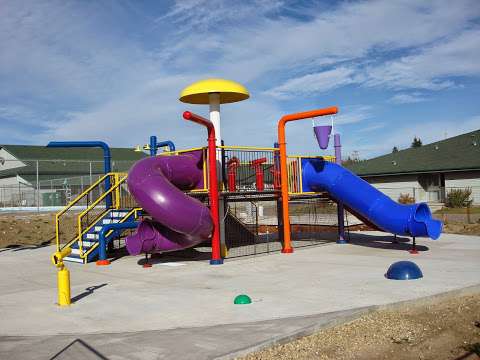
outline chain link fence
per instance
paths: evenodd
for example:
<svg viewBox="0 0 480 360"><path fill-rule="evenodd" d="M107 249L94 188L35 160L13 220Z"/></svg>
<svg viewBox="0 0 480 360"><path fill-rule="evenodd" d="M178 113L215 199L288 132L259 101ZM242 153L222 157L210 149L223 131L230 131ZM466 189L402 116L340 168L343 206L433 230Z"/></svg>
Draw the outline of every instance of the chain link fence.
<svg viewBox="0 0 480 360"><path fill-rule="evenodd" d="M256 200L252 198L227 202L227 212L225 218L225 240L229 258L277 252L281 250L282 246L278 222L279 208L276 200ZM338 234L338 224L337 207L335 203L320 195L306 198L291 200L289 204L292 247L297 248L325 244L337 240ZM353 215L345 211L344 221L347 228L363 223Z"/></svg>
<svg viewBox="0 0 480 360"><path fill-rule="evenodd" d="M0 164L0 209L6 210L10 209L14 210L22 208L26 210L55 209L65 206L82 193L103 175L104 161L50 160L4 160ZM135 161L122 161L112 160L112 172L127 172Z"/></svg>

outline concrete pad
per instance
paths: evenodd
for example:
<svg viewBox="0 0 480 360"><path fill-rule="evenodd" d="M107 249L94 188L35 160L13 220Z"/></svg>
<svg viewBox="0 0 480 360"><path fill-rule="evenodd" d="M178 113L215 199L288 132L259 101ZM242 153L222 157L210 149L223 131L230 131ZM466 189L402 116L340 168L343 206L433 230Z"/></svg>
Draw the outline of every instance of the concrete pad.
<svg viewBox="0 0 480 360"><path fill-rule="evenodd" d="M89 334L117 334L155 331L228 325L235 329L236 324L241 324L309 316L344 311L414 299L480 284L480 237L444 234L438 241L418 240L420 255L410 255L406 250L410 246L400 237L400 244L391 244L392 238L381 233L352 234L352 243L345 245L332 244L301 249L292 254L275 254L228 261L222 266L211 266L206 262L180 261L185 266L155 266L147 270L137 264L141 257L124 257L105 268L92 265L69 264L72 280L72 297L78 300L69 308L56 307L56 269L48 262L54 247L18 251L12 250L0 251L0 285L2 289L0 296L0 336L38 336L55 339L70 334L65 341ZM409 259L415 261L422 269L425 278L412 281L392 281L384 278L384 273L392 262ZM254 299L251 305L233 305L234 296L245 292ZM6 342L0 342L0 351L4 350Z"/></svg>
<svg viewBox="0 0 480 360"><path fill-rule="evenodd" d="M258 348L297 337L301 334L309 334L315 329L335 324L340 320L347 321L367 312L370 308L364 308L342 312L338 312L307 317L299 317L240 324L220 325L218 326L135 332L77 335L40 336L32 337L0 337L0 358L7 360L48 358L61 359L160 359L190 359L195 360L219 358L224 359L231 359L254 348Z"/></svg>

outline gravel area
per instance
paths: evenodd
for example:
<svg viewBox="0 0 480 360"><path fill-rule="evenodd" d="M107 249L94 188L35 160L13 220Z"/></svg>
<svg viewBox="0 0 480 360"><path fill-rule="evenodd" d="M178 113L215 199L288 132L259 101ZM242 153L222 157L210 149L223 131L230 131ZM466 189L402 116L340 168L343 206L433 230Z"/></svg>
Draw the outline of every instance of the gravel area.
<svg viewBox="0 0 480 360"><path fill-rule="evenodd" d="M480 359L480 294L476 294L420 305L406 307L396 311L381 310L361 317L351 322L324 330L320 332L283 345L276 346L242 358L242 360L301 359L431 359L439 360L446 359Z"/></svg>

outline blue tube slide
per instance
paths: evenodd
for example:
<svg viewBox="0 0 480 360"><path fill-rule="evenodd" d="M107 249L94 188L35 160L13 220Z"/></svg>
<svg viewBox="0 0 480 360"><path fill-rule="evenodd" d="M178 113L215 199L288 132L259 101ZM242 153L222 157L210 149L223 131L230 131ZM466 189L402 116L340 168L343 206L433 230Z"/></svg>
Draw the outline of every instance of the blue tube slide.
<svg viewBox="0 0 480 360"><path fill-rule="evenodd" d="M303 191L327 191L334 200L341 202L371 222L382 230L393 234L416 237L428 237L435 240L439 238L442 231L442 222L433 218L427 204L421 203L406 205L397 203L371 185L342 166L320 159L302 159L302 181Z"/></svg>

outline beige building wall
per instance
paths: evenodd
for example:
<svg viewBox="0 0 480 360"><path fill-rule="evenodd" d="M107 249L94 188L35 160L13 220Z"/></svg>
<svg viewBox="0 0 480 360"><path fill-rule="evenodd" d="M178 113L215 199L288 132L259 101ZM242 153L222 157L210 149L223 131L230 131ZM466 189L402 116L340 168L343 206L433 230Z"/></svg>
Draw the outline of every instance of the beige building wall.
<svg viewBox="0 0 480 360"><path fill-rule="evenodd" d="M417 202L427 201L426 196L426 192L422 188L417 179L417 175L400 175L396 176L379 176L363 178L379 190L397 202L401 194L408 194L413 197L414 197Z"/></svg>
<svg viewBox="0 0 480 360"><path fill-rule="evenodd" d="M445 174L445 184L446 190L448 193L449 188L472 188L472 199L474 204L480 204L480 171L470 171L468 172L457 172L449 173Z"/></svg>

